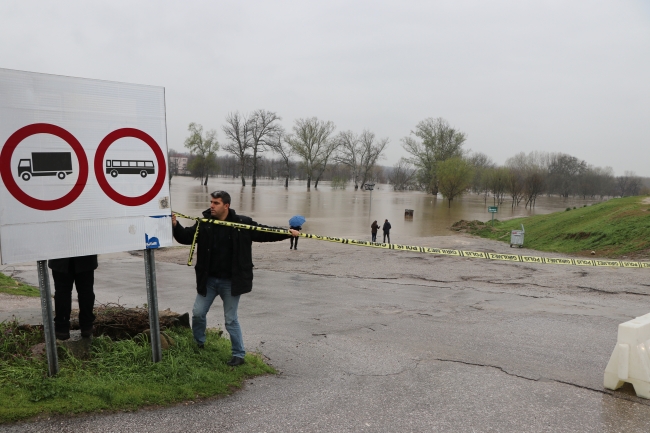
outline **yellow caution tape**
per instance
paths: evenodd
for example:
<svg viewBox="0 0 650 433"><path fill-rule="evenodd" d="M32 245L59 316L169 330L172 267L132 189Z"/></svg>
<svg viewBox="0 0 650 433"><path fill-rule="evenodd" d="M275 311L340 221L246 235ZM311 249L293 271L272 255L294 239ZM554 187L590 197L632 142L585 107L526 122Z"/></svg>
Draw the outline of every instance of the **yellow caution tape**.
<svg viewBox="0 0 650 433"><path fill-rule="evenodd" d="M368 247L433 254L501 261L561 265L607 267L642 268L650 268L650 263L629 261L587 259L573 258L552 258L511 254L469 251L415 246L365 241L304 233L300 233L300 237L324 241ZM208 223L249 230L273 233L290 235L289 229L283 229L249 225L212 219L191 217L177 212L173 212L176 216L200 222ZM198 224L191 247L188 265L190 267L198 233Z"/></svg>

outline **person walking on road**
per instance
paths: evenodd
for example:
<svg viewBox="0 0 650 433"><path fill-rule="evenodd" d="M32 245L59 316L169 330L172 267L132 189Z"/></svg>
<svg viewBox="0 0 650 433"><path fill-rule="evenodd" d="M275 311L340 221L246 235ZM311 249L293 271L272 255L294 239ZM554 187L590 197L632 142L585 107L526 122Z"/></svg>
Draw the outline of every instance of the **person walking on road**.
<svg viewBox="0 0 650 433"><path fill-rule="evenodd" d="M388 221L387 218L384 223L382 228L383 232L383 242L386 243L386 239L388 239L388 243L390 243L390 233L391 225Z"/></svg>
<svg viewBox="0 0 650 433"><path fill-rule="evenodd" d="M56 338L60 340L66 340L70 338L70 320L73 284L76 288L79 307L79 323L82 338L88 338L92 336L94 330L93 325L95 318L93 311L95 299L94 290L94 271L98 266L97 255L74 257L48 260L48 266L52 271L55 289L54 299L55 309L55 316L54 321Z"/></svg>
<svg viewBox="0 0 650 433"><path fill-rule="evenodd" d="M377 222L376 220L372 223L371 228L372 242L375 243L376 241L377 234L379 227Z"/></svg>
<svg viewBox="0 0 650 433"><path fill-rule="evenodd" d="M253 279L252 242L272 242L287 239L290 235L278 233L270 233L230 227L198 221L191 227L184 228L172 213L173 236L180 244L191 244L199 223L197 259L195 268L197 287L197 293L192 314L192 329L195 340L199 348L203 348L206 340L206 316L214 300L218 296L222 298L226 330L230 335L232 350L232 359L226 363L230 366L238 366L245 363L245 352L242 333L237 313L240 296L251 291ZM206 218L264 227L246 216L236 214L235 210L230 208L231 198L226 191L216 191L211 193L210 208L202 213ZM291 236L299 236L299 232L290 229Z"/></svg>

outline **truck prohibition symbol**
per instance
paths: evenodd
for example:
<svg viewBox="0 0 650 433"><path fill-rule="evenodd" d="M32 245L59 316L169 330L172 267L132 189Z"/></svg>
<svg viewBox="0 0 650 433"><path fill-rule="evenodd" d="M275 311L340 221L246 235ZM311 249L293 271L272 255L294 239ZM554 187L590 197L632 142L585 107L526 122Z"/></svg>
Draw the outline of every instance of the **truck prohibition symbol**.
<svg viewBox="0 0 650 433"><path fill-rule="evenodd" d="M32 159L20 159L18 166L18 176L27 182L33 176L56 176L60 179L64 179L68 175L72 174L72 161L70 152L32 152Z"/></svg>

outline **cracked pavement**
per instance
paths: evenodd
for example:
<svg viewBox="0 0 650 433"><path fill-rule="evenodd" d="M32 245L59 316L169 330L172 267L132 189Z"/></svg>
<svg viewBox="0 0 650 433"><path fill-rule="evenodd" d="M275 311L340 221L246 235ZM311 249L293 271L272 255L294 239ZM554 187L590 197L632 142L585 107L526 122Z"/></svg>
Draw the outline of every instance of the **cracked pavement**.
<svg viewBox="0 0 650 433"><path fill-rule="evenodd" d="M59 417L0 427L0 431L110 431L347 432L440 431L501 432L650 432L650 401L637 398L629 387L613 392L602 388L604 370L615 344L618 324L650 311L648 270L593 268L507 263L348 246L301 239L298 251L289 251L287 243L254 244L255 278L253 293L244 295L239 309L247 351L260 351L281 374L247 380L243 389L228 397L135 412ZM96 278L97 301L137 305L145 303L143 258L124 253L102 256ZM194 271L186 266L188 249L173 248L156 252L159 306L181 312L192 310ZM393 239L398 243L479 251L509 252L509 245L461 235L429 238ZM37 324L40 320L39 300L12 300L0 297L0 320L14 314ZM37 282L34 264L14 267L17 276L33 284ZM223 326L222 311L217 302L208 317L209 326ZM559 255L520 250L525 253L555 257Z"/></svg>

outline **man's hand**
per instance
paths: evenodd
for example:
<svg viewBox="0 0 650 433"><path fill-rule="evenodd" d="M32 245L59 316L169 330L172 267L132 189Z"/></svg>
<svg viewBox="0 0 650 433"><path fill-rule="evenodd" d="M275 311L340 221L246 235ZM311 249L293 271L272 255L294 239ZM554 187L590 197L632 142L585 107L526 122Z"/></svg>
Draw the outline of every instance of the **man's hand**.
<svg viewBox="0 0 650 433"><path fill-rule="evenodd" d="M172 225L174 228L177 224L176 214L175 216L175 214L172 214Z"/></svg>
<svg viewBox="0 0 650 433"><path fill-rule="evenodd" d="M289 231L293 237L297 237L300 236L300 232L296 230L292 229L289 229Z"/></svg>

